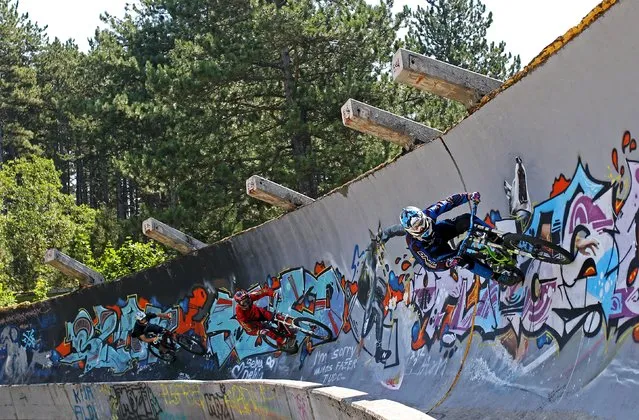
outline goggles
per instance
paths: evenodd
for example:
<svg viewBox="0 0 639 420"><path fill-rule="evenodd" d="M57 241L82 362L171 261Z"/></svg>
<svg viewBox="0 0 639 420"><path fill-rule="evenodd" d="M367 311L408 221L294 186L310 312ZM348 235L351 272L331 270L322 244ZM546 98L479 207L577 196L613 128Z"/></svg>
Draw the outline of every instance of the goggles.
<svg viewBox="0 0 639 420"><path fill-rule="evenodd" d="M410 221L410 226L407 230L411 235L417 238L421 238L425 236L429 236L431 232L431 219L422 213L421 214L413 216Z"/></svg>

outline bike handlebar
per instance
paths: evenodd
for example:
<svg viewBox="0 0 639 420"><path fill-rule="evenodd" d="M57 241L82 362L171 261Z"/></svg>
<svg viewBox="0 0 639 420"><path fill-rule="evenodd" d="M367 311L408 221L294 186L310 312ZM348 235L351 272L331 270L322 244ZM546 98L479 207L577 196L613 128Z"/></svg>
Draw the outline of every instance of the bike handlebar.
<svg viewBox="0 0 639 420"><path fill-rule="evenodd" d="M478 203L473 203L470 214L470 223L468 231L466 236L462 242L460 246L458 251L457 256L462 256L465 252L466 248L466 244L474 227L474 218L476 214Z"/></svg>

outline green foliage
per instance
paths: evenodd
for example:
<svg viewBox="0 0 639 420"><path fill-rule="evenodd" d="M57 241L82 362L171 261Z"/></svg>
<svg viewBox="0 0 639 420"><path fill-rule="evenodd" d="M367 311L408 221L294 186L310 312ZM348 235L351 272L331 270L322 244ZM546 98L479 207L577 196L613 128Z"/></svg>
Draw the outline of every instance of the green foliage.
<svg viewBox="0 0 639 420"><path fill-rule="evenodd" d="M44 42L42 29L28 20L27 16L20 14L17 10L17 3L7 0L0 0L0 161L37 150L31 142L34 136L34 120L36 119L41 105L40 88L37 82L36 71L33 64Z"/></svg>
<svg viewBox="0 0 639 420"><path fill-rule="evenodd" d="M15 295L12 291L8 289L4 286L2 282L0 282L0 307L10 306L16 304L16 299Z"/></svg>
<svg viewBox="0 0 639 420"><path fill-rule="evenodd" d="M152 243L133 242L132 238L127 238L123 245L116 249L109 242L100 258L90 264L108 280L112 280L158 265L165 261L167 254L159 247Z"/></svg>
<svg viewBox="0 0 639 420"><path fill-rule="evenodd" d="M51 287L50 286L46 278L39 278L36 282L35 289L34 287L35 300L38 301L46 299L48 293Z"/></svg>
<svg viewBox="0 0 639 420"><path fill-rule="evenodd" d="M339 118L341 105L349 96L374 103L382 100L389 80L383 76L395 46L396 32L404 16L392 16L389 1L372 6L361 0L351 2L315 1L284 2L242 1L217 2L214 7L196 0L166 1L148 0L137 7L124 20L110 19L111 28L98 34L90 58L94 74L110 76L100 96L100 120L118 120L118 129L109 133L122 154L114 159L115 169L133 182L141 200L139 214L155 217L207 241L213 241L276 216L281 212L244 195L244 180L256 173L315 197L347 181L396 154L398 149L381 142L373 142L342 126Z"/></svg>
<svg viewBox="0 0 639 420"><path fill-rule="evenodd" d="M506 46L505 42L496 43L487 41L486 34L493 21L492 12L486 13L486 6L479 0L426 0L426 7L418 6L412 15L409 25L409 33L406 40L408 48L454 65L499 79L504 79L511 76L519 70L521 64L519 56L514 56L505 50Z"/></svg>
<svg viewBox="0 0 639 420"><path fill-rule="evenodd" d="M116 250L109 240L98 254L91 245L91 238L99 237L98 232L109 223L107 215L98 216L98 212L85 205L76 206L72 197L61 192L59 176L51 160L37 157L15 159L6 163L0 171L0 196L5 197L3 211L0 215L0 240L3 245L0 249L0 282L15 290L25 291L34 290L37 300L44 298L53 286L74 286L76 282L63 277L54 270L43 265L43 257L47 248L57 248L100 272L108 279L115 279L161 263L166 259L166 252L150 243L135 243L130 237ZM101 218L102 226L95 222Z"/></svg>
<svg viewBox="0 0 639 420"><path fill-rule="evenodd" d="M43 263L44 252L49 248L57 248L64 251L71 246L74 237L90 231L94 223L95 211L86 206L76 206L71 196L62 193L59 173L51 160L33 156L7 161L0 171L0 197L4 197L0 217L0 230L8 263L3 268L6 284L13 290L32 290L36 285L36 281L40 280L41 284L55 285L64 283L63 279L52 270L46 268Z"/></svg>

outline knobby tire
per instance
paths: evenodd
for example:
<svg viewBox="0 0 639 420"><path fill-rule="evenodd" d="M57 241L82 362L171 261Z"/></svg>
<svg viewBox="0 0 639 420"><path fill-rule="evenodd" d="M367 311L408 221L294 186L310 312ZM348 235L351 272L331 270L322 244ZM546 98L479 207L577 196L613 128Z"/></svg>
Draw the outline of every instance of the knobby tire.
<svg viewBox="0 0 639 420"><path fill-rule="evenodd" d="M510 233L503 236L505 246L529 253L537 260L548 263L562 265L571 263L574 259L570 253L564 249L548 241L547 241L527 235Z"/></svg>

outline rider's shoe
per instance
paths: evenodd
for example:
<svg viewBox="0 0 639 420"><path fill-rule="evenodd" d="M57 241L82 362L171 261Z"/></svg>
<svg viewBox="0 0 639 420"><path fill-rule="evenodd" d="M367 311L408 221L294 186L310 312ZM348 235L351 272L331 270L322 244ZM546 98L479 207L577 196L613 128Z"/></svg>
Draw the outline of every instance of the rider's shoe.
<svg viewBox="0 0 639 420"><path fill-rule="evenodd" d="M282 347L284 349L288 352L293 353L297 353L298 349L299 351L299 346L296 339L292 338L287 341Z"/></svg>
<svg viewBox="0 0 639 420"><path fill-rule="evenodd" d="M375 357L375 361L378 363L382 363L386 361L390 356L392 351L388 350L383 350L380 343L377 343L376 348Z"/></svg>

